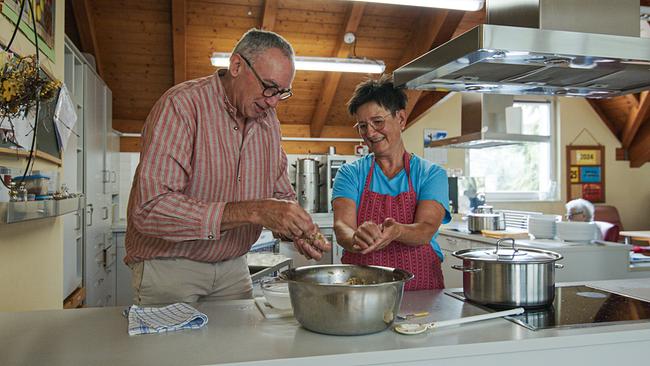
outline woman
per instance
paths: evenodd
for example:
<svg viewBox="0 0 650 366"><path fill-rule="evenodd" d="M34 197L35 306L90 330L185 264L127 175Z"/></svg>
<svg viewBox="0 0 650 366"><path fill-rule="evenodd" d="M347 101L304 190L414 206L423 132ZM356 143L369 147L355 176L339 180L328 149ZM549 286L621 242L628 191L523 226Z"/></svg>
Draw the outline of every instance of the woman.
<svg viewBox="0 0 650 366"><path fill-rule="evenodd" d="M348 112L358 121L355 126L372 154L341 167L337 173L333 189L334 228L338 242L345 250L341 260L344 264L379 265L403 269L413 273L416 277L406 284L405 290L415 290L445 288L441 269L442 253L435 239L440 224L450 222L447 176L445 170L406 151L401 136L406 124L406 96L403 91L395 88L389 79L367 81L359 84L348 104Z"/></svg>
<svg viewBox="0 0 650 366"><path fill-rule="evenodd" d="M595 208L592 203L584 199L575 199L565 204L566 212L565 216L568 221L583 222L591 222L595 227L594 231L596 240L602 240L607 237L610 230L616 230L615 225L607 222L598 221L594 221Z"/></svg>

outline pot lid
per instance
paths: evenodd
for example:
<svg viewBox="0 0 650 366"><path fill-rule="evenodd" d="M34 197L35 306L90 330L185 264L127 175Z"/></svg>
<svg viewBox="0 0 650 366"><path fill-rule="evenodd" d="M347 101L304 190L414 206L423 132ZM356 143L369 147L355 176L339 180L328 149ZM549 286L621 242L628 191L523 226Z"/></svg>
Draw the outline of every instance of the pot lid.
<svg viewBox="0 0 650 366"><path fill-rule="evenodd" d="M491 262L510 263L544 263L553 262L561 259L564 257L558 253L550 251L532 248L528 249L514 248L514 241L512 248L496 247L472 248L453 252L452 256L462 259Z"/></svg>

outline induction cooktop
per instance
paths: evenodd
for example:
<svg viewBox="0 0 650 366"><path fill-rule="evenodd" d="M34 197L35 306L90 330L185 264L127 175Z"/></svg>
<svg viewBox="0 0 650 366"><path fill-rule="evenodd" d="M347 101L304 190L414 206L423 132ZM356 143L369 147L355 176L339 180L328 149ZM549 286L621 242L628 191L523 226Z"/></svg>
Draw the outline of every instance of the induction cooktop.
<svg viewBox="0 0 650 366"><path fill-rule="evenodd" d="M573 328L633 322L650 321L650 302L619 294L582 285L572 286L556 287L556 294L553 304L543 308L527 309L524 314L506 317L508 320L532 330L536 330L552 328ZM490 311L503 310L503 307L497 308L484 305L479 305L465 299L462 291L458 292L445 292L450 296L473 304Z"/></svg>

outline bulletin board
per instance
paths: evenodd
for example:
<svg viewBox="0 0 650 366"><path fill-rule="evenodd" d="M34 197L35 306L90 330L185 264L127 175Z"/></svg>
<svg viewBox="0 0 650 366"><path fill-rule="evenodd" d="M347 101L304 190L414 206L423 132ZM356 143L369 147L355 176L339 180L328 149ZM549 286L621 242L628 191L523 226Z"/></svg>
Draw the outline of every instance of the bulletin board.
<svg viewBox="0 0 650 366"><path fill-rule="evenodd" d="M585 199L593 203L605 203L605 155L604 146L600 145L569 145L566 147L567 185L567 201L579 198Z"/></svg>

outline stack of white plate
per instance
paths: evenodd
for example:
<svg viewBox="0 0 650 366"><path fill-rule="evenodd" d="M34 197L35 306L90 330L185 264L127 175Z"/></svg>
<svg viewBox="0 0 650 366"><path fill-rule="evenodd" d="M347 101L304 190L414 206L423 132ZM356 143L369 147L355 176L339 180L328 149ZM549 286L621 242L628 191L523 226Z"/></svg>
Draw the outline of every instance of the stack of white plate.
<svg viewBox="0 0 650 366"><path fill-rule="evenodd" d="M557 230L557 235L558 239L565 241L578 242L588 242L596 239L596 235L597 225L592 222L559 222L556 224Z"/></svg>
<svg viewBox="0 0 650 366"><path fill-rule="evenodd" d="M555 237L556 233L556 224L560 219L561 217L557 215L533 215L528 217L528 232L536 239L551 239Z"/></svg>

